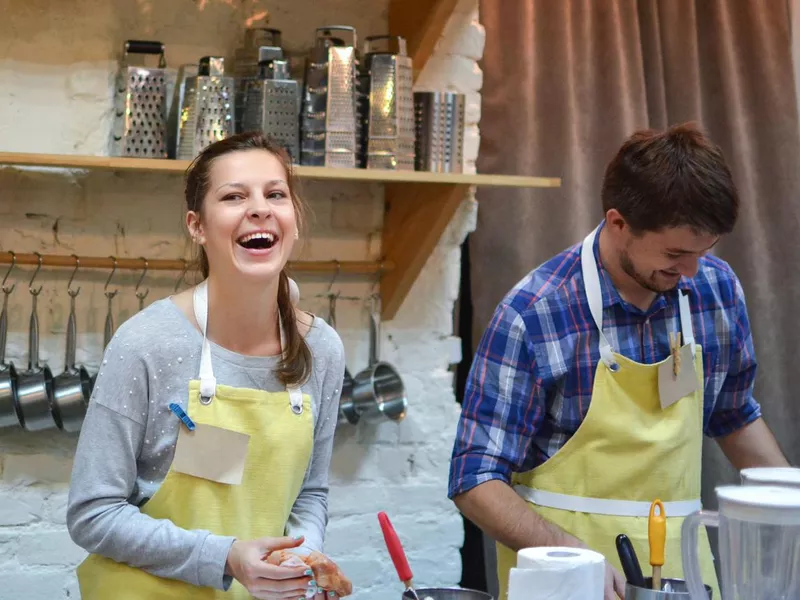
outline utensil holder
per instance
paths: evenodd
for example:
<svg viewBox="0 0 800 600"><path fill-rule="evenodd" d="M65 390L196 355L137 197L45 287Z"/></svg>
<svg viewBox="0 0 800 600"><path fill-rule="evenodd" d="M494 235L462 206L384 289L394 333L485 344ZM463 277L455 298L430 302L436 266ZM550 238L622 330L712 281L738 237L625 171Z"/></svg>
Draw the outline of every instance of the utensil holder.
<svg viewBox="0 0 800 600"><path fill-rule="evenodd" d="M625 596L626 600L689 600L691 597L685 580L673 578L662 578L662 590L669 584L672 591L660 591L652 589L652 577L645 577L645 587L638 587L626 582ZM710 600L714 600L712 596L712 590L707 584L705 587Z"/></svg>

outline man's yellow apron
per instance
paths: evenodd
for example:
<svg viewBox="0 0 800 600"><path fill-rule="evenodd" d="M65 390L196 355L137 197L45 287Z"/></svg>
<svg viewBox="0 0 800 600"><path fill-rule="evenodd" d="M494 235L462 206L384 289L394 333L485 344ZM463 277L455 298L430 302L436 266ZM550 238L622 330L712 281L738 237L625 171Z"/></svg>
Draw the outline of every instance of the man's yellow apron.
<svg viewBox="0 0 800 600"><path fill-rule="evenodd" d="M698 382L697 390L664 409L661 405L658 381L658 364L640 364L614 352L602 331L602 296L593 244L599 228L583 240L582 268L587 297L594 320L600 332L601 359L596 369L589 411L576 433L545 463L528 472L515 474L511 480L514 488L538 514L582 541L591 549L601 553L624 577L615 545L617 535L624 532L632 542L646 578L652 575L649 564L648 519L651 502L657 498L663 501L667 524L667 535L662 578L683 578L680 542L681 526L685 517L701 508L701 462L703 435L703 366L701 348L695 345L688 298L680 293L681 332L686 343L694 348L694 366ZM721 598L706 530L699 531L701 567L704 582L713 588L714 598ZM506 600L509 570L516 565L516 552L498 543L497 554L500 600Z"/></svg>
<svg viewBox="0 0 800 600"><path fill-rule="evenodd" d="M195 313L204 335L199 380L189 382L188 404L184 410L196 425L209 425L250 435L241 484L228 484L190 475L170 469L158 490L140 511L156 519L168 519L181 528L209 530L214 534L248 540L268 536L283 536L290 511L301 489L313 447L313 421L310 399L297 388L275 393L216 384L211 366L210 346L206 337L207 307L207 281L196 287L194 299ZM93 553L77 569L82 600L174 600L246 600L252 597L236 579L227 592L207 587L197 587L181 581L159 577Z"/></svg>

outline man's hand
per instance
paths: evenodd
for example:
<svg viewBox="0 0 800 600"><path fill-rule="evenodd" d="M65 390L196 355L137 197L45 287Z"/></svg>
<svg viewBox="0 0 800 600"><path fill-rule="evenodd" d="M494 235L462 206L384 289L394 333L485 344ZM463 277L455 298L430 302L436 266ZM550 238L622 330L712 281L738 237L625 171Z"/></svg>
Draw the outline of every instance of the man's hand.
<svg viewBox="0 0 800 600"><path fill-rule="evenodd" d="M226 564L225 572L231 575L244 586L253 597L262 600L297 600L307 595L308 591L316 592L316 586L311 576L313 572L307 567L281 567L266 562L263 557L271 551L297 547L302 544L303 538L295 539L287 537L276 538L267 537L248 541L236 540L231 547Z"/></svg>
<svg viewBox="0 0 800 600"><path fill-rule="evenodd" d="M621 600L625 600L625 579L611 564L606 561L605 585L604 590L604 600L617 600L618 597Z"/></svg>

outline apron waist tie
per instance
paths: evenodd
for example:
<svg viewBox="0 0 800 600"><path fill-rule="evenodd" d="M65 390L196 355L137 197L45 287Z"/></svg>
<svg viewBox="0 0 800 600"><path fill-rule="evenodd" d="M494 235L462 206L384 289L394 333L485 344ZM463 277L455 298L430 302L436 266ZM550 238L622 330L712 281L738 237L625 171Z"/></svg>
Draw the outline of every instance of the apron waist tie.
<svg viewBox="0 0 800 600"><path fill-rule="evenodd" d="M514 489L516 493L529 502L539 506L578 512L626 517L649 517L651 502L595 498L568 495L531 488L521 485L515 485ZM663 502L666 517L685 517L702 509L702 503L700 499L679 501Z"/></svg>

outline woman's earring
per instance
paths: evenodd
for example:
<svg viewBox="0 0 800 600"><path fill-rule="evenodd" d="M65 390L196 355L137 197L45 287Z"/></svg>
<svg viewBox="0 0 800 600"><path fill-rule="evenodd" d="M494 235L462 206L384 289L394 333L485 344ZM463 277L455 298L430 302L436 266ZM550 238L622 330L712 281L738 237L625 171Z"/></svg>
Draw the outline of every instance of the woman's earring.
<svg viewBox="0 0 800 600"><path fill-rule="evenodd" d="M294 237L294 239L299 239L299 231L300 230L296 229Z"/></svg>

